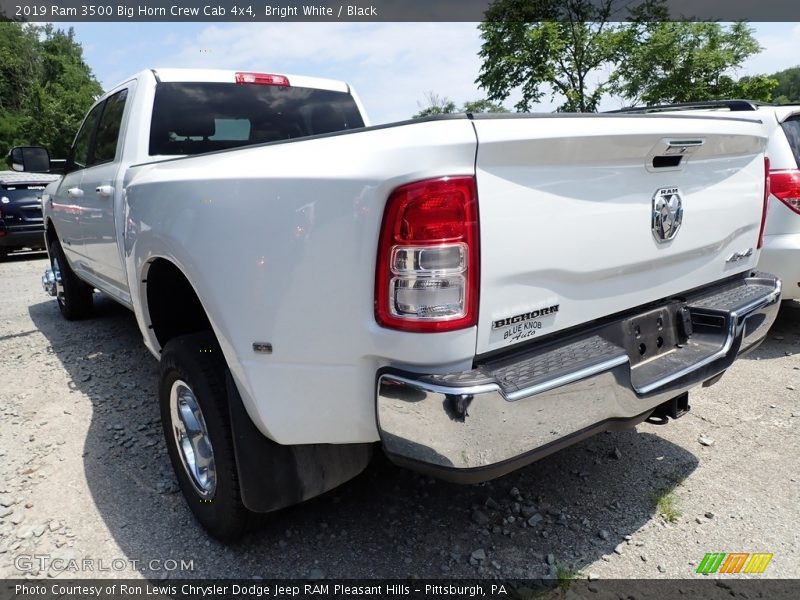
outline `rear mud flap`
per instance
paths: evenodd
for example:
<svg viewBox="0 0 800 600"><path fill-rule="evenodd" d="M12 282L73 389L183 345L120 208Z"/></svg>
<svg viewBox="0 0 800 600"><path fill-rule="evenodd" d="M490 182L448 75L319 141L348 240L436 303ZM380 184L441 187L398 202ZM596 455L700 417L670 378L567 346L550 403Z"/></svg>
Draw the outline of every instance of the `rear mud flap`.
<svg viewBox="0 0 800 600"><path fill-rule="evenodd" d="M371 458L373 444L327 444L281 445L265 437L256 427L247 413L232 377L228 371L226 378L229 411L242 501L249 510L256 512L269 512L295 504L319 495L353 478L365 469Z"/></svg>

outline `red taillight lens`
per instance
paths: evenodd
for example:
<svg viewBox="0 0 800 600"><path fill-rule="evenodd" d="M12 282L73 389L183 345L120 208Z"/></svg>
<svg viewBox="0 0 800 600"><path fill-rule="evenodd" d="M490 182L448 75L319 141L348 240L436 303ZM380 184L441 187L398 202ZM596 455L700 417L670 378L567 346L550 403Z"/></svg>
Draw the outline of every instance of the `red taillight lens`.
<svg viewBox="0 0 800 600"><path fill-rule="evenodd" d="M460 176L421 181L401 186L392 192L385 208L380 237L376 273L375 314L377 322L384 327L416 332L443 332L474 326L477 320L479 255L477 198L474 177Z"/></svg>
<svg viewBox="0 0 800 600"><path fill-rule="evenodd" d="M757 245L757 249L762 248L764 241L764 235L768 210L770 193L770 162L769 158L765 156L764 159L764 190L761 220Z"/></svg>
<svg viewBox="0 0 800 600"><path fill-rule="evenodd" d="M282 75L248 72L238 72L235 74L236 84L244 84L267 85L288 87L290 84L288 78Z"/></svg>
<svg viewBox="0 0 800 600"><path fill-rule="evenodd" d="M788 207L796 213L800 214L800 169L793 169L791 170L778 170L770 172L770 193L775 196Z"/></svg>

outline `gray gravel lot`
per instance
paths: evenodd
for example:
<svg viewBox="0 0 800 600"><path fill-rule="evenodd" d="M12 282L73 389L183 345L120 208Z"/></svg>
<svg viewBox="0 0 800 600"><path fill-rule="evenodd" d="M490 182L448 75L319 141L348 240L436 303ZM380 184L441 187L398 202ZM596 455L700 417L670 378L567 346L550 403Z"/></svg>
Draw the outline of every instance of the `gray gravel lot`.
<svg viewBox="0 0 800 600"><path fill-rule="evenodd" d="M94 560L94 570L68 576L137 577L545 577L573 573L602 578L690 578L706 552L770 552L775 555L766 572L769 576L800 578L800 305L785 305L766 343L732 369L716 386L691 392L692 412L668 426L644 424L625 432L603 434L493 482L468 487L444 483L397 468L379 456L362 476L318 499L265 517L262 527L241 542L227 547L210 539L194 521L177 489L162 439L156 396L157 363L143 346L133 315L104 297L96 297L96 317L82 322L63 322L54 301L43 294L38 278L47 264L42 254L18 255L0 265L0 576L67 576L20 559L32 555ZM111 567L113 559L135 560L138 571ZM190 568L173 570L171 560L191 562Z"/></svg>

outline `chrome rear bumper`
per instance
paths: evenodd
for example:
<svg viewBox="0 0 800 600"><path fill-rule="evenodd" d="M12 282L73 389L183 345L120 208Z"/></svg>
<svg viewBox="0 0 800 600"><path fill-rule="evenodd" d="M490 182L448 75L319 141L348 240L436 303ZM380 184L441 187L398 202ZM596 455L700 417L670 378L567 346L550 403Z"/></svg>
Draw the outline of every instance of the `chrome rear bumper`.
<svg viewBox="0 0 800 600"><path fill-rule="evenodd" d="M489 359L467 372L441 375L423 375L389 367L378 373L377 416L382 445L390 458L399 464L452 480L471 482L494 478L601 431L628 427L647 418L656 407L725 371L739 355L756 347L764 338L778 311L781 291L780 281L770 275L756 274L728 281L686 295L564 336L563 340L545 341L509 356ZM689 340L671 334L655 332L664 348L651 358L638 356L642 345L632 331L649 320L669 326L687 309L693 331Z"/></svg>

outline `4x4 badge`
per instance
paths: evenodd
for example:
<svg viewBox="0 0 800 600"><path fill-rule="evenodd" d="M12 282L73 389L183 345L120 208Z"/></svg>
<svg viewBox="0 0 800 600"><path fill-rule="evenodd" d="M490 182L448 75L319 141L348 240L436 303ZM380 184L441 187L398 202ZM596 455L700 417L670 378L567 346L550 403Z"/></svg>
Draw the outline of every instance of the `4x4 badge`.
<svg viewBox="0 0 800 600"><path fill-rule="evenodd" d="M654 238L657 242L662 243L673 239L676 235L682 223L683 214L682 199L678 188L662 188L656 191L652 200L652 218L651 227Z"/></svg>

